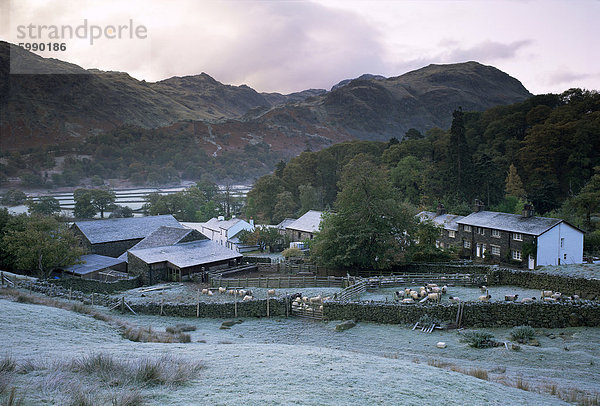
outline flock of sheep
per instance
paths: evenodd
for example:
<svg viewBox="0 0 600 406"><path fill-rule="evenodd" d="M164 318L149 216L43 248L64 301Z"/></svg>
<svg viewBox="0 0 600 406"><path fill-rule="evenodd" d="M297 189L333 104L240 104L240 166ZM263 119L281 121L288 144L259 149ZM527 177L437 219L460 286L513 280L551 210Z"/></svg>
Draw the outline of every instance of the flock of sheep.
<svg viewBox="0 0 600 406"><path fill-rule="evenodd" d="M242 301L249 301L254 299L253 292L248 289L228 289L224 287L218 287L218 293L222 295L228 294L226 295L237 296L242 297ZM201 295L213 296L214 294L212 290L205 288L200 291ZM269 289L267 292L268 297L277 295L275 289Z"/></svg>
<svg viewBox="0 0 600 406"><path fill-rule="evenodd" d="M410 288L394 292L394 301L405 304L422 303L427 302L440 303L442 296L446 294L448 290L447 286L440 287L436 284L431 283L420 287L415 290ZM541 293L540 301L549 303L558 302L562 300L568 300L572 301L579 300L579 295L566 296L558 292L543 290ZM518 294L512 295L505 295L505 302L534 303L537 299L534 297L519 298ZM478 297L479 302L488 302L492 298L486 285L482 285L478 286L483 294ZM461 298L454 296L448 296L449 302L454 304L462 302Z"/></svg>
<svg viewBox="0 0 600 406"><path fill-rule="evenodd" d="M329 296L323 297L320 295L313 297L307 297L300 294L293 294L292 297L292 310L297 310L312 311L316 310L323 311L323 302L331 298Z"/></svg>

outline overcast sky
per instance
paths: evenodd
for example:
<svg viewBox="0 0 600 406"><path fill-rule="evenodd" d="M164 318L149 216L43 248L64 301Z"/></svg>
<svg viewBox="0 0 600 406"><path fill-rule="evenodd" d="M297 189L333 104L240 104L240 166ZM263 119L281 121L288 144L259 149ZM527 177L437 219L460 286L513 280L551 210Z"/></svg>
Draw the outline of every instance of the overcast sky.
<svg viewBox="0 0 600 406"><path fill-rule="evenodd" d="M496 67L517 78L533 93L561 92L573 86L600 90L600 0L544 0L519 1L463 0L329 1L269 1L127 0L0 0L0 38L13 42L65 42L67 50L37 53L43 56L61 59L89 68L124 71L136 78L150 81L205 72L223 83L239 85L246 84L260 91L292 92L310 88L329 88L340 80L368 73L396 76L432 63L454 63L472 60ZM19 38L19 26L64 26L80 27L85 21L102 29L117 25L142 26L147 30L144 38L128 38L128 28L122 30L122 38L97 38L92 45L89 37L57 40L49 37L49 28L42 32L43 38Z"/></svg>

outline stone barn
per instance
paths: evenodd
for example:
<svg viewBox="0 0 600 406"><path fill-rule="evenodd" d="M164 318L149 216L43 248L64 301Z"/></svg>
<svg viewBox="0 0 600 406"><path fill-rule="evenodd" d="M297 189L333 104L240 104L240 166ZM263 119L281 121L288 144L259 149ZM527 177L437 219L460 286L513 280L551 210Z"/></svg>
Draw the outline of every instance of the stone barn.
<svg viewBox="0 0 600 406"><path fill-rule="evenodd" d="M242 255L211 240L200 240L166 246L128 250L128 262L130 275L141 275L145 284L152 284L162 280L179 281L194 274L201 274L204 282L209 273L240 264Z"/></svg>
<svg viewBox="0 0 600 406"><path fill-rule="evenodd" d="M154 216L97 220L75 222L71 227L72 231L79 236L83 247L91 254L97 254L117 258L156 230L162 226L182 228L181 224L171 215L162 215L158 216Z"/></svg>
<svg viewBox="0 0 600 406"><path fill-rule="evenodd" d="M120 279L128 278L126 261L120 259L94 254L90 254L88 255L83 255L80 259L82 263L70 266L63 269L63 274L70 275L74 277L78 277L84 279L90 279L109 282Z"/></svg>

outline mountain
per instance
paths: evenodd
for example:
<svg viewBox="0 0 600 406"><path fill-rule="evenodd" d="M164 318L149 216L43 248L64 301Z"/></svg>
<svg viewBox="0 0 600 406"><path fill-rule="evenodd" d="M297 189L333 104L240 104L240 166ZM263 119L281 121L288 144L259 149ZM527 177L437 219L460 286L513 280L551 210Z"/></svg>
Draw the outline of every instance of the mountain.
<svg viewBox="0 0 600 406"><path fill-rule="evenodd" d="M312 90L285 95L276 93L262 94L245 85L238 86L224 85L206 74L183 77L175 77L153 83L139 81L123 72L105 72L94 69L86 70L76 65L53 59L43 58L7 42L0 42L0 149L20 149L37 145L61 143L99 133L125 124L148 128L168 126L178 121L187 120L215 121L242 116L250 110L255 108L266 109L292 101L300 101L325 91ZM11 51L19 65L14 70L27 74L10 74L10 61Z"/></svg>
<svg viewBox="0 0 600 406"><path fill-rule="evenodd" d="M233 168L235 162L247 160L235 176L255 176L272 170L273 159L288 158L308 149L315 151L339 142L357 139L376 140L401 139L411 127L423 132L435 127L449 129L453 110L482 111L495 106L520 102L532 96L518 80L493 67L471 62L446 65L432 65L395 77L388 78L369 74L339 82L331 90L311 89L285 95L277 93L260 93L245 85L237 86L223 84L206 74L171 78L152 83L135 79L123 72L106 72L95 69L85 69L70 63L38 56L12 44L0 41L0 151L7 151L52 146L45 166L54 171L60 171L60 167L52 168L51 158L69 154L88 157L108 168L120 148L124 154L120 163L148 163L157 149L173 151L158 141L162 139L182 148L173 166L183 177L196 164L187 158L202 153L214 160L226 162L225 168ZM21 172L10 168L20 164L16 158L0 175L0 180ZM39 165L31 154L30 161L21 167L39 176ZM10 74L11 52L15 66L21 74ZM229 176L229 169L223 169L217 176ZM136 156L142 148L145 155ZM247 172L245 164L253 166ZM257 147L263 155L256 155ZM165 163L172 159L165 155Z"/></svg>
<svg viewBox="0 0 600 406"><path fill-rule="evenodd" d="M532 96L518 80L495 68L473 62L445 65L432 65L395 77L384 79L377 77L352 80L324 94L293 105L285 105L270 110L258 119L274 126L282 126L292 123L296 131L302 129L324 135L332 131L367 140L386 140L392 137L402 138L408 129L415 128L423 132L434 127L445 129L450 127L453 111L461 106L464 111L481 111L497 105L504 105L522 101Z"/></svg>

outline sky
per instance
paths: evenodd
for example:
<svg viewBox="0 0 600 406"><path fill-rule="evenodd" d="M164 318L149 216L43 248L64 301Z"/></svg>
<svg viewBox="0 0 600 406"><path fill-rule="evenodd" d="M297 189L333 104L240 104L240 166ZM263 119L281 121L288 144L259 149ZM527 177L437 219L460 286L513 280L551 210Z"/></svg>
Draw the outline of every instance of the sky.
<svg viewBox="0 0 600 406"><path fill-rule="evenodd" d="M88 68L123 71L140 80L156 81L175 76L195 75L204 72L223 83L237 85L245 84L259 91L287 93L312 88L329 88L340 81L366 73L395 76L429 65L474 61L494 66L516 78L534 94L561 92L572 87L600 90L600 1L596 0L395 0L391 1L331 0L295 1L127 0L0 0L0 39L23 44L64 43L66 50L38 51L38 55L60 59ZM81 39L68 30L78 28Z"/></svg>

